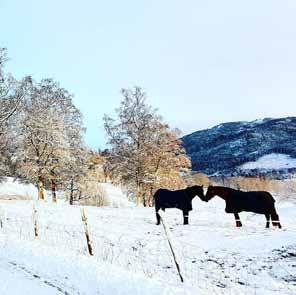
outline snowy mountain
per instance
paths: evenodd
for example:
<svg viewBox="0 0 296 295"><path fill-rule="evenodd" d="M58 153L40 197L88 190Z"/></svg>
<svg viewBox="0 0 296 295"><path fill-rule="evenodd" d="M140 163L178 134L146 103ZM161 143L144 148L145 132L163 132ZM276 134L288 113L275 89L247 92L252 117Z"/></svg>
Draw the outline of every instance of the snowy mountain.
<svg viewBox="0 0 296 295"><path fill-rule="evenodd" d="M218 175L248 175L259 172L262 173L269 173L274 172L282 174L288 173L296 170L296 117L288 117L277 119L267 118L250 122L233 122L221 124L210 129L198 131L191 134L187 135L182 138L185 148L192 161L193 170L211 175L215 174Z"/></svg>

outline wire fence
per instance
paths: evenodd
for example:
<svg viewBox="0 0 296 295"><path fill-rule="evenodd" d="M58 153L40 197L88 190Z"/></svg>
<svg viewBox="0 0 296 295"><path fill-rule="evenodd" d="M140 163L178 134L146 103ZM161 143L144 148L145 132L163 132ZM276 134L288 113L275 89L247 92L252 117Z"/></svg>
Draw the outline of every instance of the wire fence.
<svg viewBox="0 0 296 295"><path fill-rule="evenodd" d="M176 282L178 278L178 273L175 267L165 234L160 230L159 234L153 234L145 236L130 235L126 233L112 232L112 228L108 228L108 234L100 227L87 223L87 228L82 224L68 224L53 222L54 218L44 218L47 208L37 208L37 213L25 216L7 215L3 214L0 218L0 235L30 241L38 240L46 245L61 249L66 249L82 255L90 255L86 236L87 229L94 258L99 262L103 261L114 264L133 272L142 273L149 277L168 282ZM214 294L282 294L289 295L296 294L296 247L279 249L267 257L266 253L261 256L243 253L219 252L212 250L204 249L196 244L174 240L174 246L180 260L180 267L186 283L205 289ZM37 236L35 229L36 224L38 229Z"/></svg>

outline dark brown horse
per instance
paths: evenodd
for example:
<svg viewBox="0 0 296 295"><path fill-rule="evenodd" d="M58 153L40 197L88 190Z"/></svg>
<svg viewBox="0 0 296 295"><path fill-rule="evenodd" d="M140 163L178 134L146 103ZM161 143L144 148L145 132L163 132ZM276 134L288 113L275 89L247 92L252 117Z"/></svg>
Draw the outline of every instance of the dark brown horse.
<svg viewBox="0 0 296 295"><path fill-rule="evenodd" d="M199 186L195 185L196 186L188 187L184 189L172 191L167 189L158 189L154 195L156 215L157 221L157 225L161 224L160 223L160 216L158 212L161 208L164 212L166 208L177 208L183 211L184 225L188 223L189 213L192 209L192 201L195 196L199 196L203 201L205 201L204 197L203 186Z"/></svg>
<svg viewBox="0 0 296 295"><path fill-rule="evenodd" d="M260 214L264 214L266 218L266 228L269 228L271 217L272 224L277 227L281 229L281 226L278 215L275 208L275 200L269 192L263 191L252 191L246 192L225 187L219 186L209 186L205 197L205 201L209 201L211 199L215 196L218 196L225 200L226 204L226 208L225 209L226 213L233 213L235 218L237 228L242 226L238 212L239 213L243 211L252 212Z"/></svg>

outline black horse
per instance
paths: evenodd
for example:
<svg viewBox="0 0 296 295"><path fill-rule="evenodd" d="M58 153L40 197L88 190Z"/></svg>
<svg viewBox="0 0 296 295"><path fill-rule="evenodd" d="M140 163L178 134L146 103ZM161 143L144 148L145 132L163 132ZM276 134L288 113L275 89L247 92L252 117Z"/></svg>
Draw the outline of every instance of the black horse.
<svg viewBox="0 0 296 295"><path fill-rule="evenodd" d="M172 191L165 189L158 189L154 195L156 215L157 221L157 225L161 224L160 223L160 216L158 212L161 208L164 212L166 208L177 208L183 211L184 225L188 223L189 213L192 209L192 201L195 196L199 196L204 201L204 197L203 186L199 186L195 185L196 186L189 187L185 189Z"/></svg>
<svg viewBox="0 0 296 295"><path fill-rule="evenodd" d="M215 196L218 196L225 200L226 204L226 208L225 209L226 213L233 213L235 218L237 228L242 226L238 212L246 211L260 214L264 214L266 218L266 228L269 228L270 221L270 217L274 226L278 226L279 229L281 226L278 215L275 208L275 200L269 192L263 191L252 191L246 192L225 187L219 186L209 186L205 197L205 201L209 201L211 199Z"/></svg>

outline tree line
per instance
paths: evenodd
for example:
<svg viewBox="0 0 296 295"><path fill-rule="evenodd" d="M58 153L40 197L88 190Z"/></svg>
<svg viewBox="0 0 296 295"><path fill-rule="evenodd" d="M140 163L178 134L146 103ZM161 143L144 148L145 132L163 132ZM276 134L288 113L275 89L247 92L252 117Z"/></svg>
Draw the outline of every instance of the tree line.
<svg viewBox="0 0 296 295"><path fill-rule="evenodd" d="M124 185L133 199L139 204L146 206L152 206L152 197L155 190L161 187L173 189L185 187L184 176L188 175L191 165L179 138L179 131L171 129L154 108L147 103L146 93L140 88L125 89L121 91L122 99L114 118L107 115L103 116L104 126L108 141L108 149L96 151L90 150L84 142L85 129L81 112L74 104L72 94L53 79L47 78L37 81L28 76L18 80L4 70L7 62L7 52L6 48L0 48L0 172L2 176L10 176L19 178L34 184L38 189L38 199L43 201L45 188L51 190L53 203L57 201L57 189L65 191L71 205L76 200L93 197L96 193L96 183L103 182L111 182Z"/></svg>

